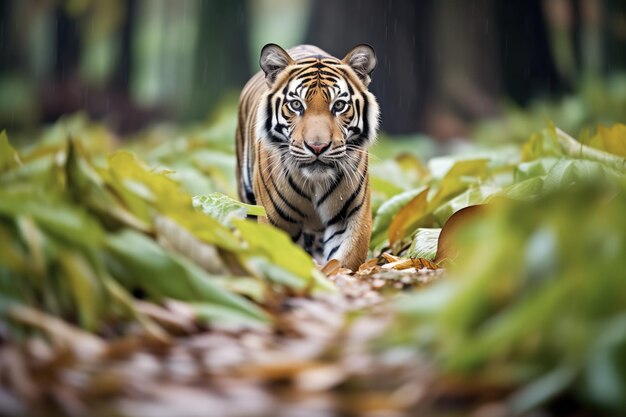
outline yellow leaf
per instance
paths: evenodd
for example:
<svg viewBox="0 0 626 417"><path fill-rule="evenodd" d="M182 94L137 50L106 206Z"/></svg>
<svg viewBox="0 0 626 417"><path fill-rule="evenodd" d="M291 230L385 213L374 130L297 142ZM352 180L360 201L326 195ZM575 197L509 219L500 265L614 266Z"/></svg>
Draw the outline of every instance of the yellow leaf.
<svg viewBox="0 0 626 417"><path fill-rule="evenodd" d="M336 259L332 259L326 263L320 270L324 275L328 276L332 276L338 274L341 268L341 263Z"/></svg>
<svg viewBox="0 0 626 417"><path fill-rule="evenodd" d="M380 255L388 262L395 262L402 259L402 258L399 257L386 252L384 252Z"/></svg>
<svg viewBox="0 0 626 417"><path fill-rule="evenodd" d="M242 259L251 259L260 256L271 262L275 266L289 273L294 280L291 280L292 287L296 286L305 287L315 290L330 291L334 290L334 286L318 271L310 255L292 241L290 236L286 232L268 224L254 222L247 220L233 220L247 247L247 252L241 253Z"/></svg>
<svg viewBox="0 0 626 417"><path fill-rule="evenodd" d="M436 207L447 198L459 193L468 187L466 177L485 177L487 170L488 159L474 159L470 160L462 160L455 163L446 174L440 183L438 191L431 201L431 206Z"/></svg>
<svg viewBox="0 0 626 417"><path fill-rule="evenodd" d="M100 318L102 307L106 302L103 296L103 289L97 273L84 256L77 252L73 251L62 251L59 255L59 261L63 272L63 276L67 279L68 286L71 291L75 301L81 325L90 330L96 329Z"/></svg>
<svg viewBox="0 0 626 417"><path fill-rule="evenodd" d="M420 219L427 213L428 205L427 197L428 197L429 188L426 188L416 196L397 213L388 229L388 237L390 245L394 245L397 241L401 240Z"/></svg>
<svg viewBox="0 0 626 417"><path fill-rule="evenodd" d="M427 268L425 269L436 270L440 268L434 263L424 258L407 258L405 259L400 259L396 261L383 265L381 269L392 270L405 270L410 268L421 269Z"/></svg>
<svg viewBox="0 0 626 417"><path fill-rule="evenodd" d="M127 202L133 202L132 198L147 202L163 215L172 219L179 225L187 230L200 240L233 251L239 250L239 243L230 230L213 218L196 210L192 204L192 197L175 181L162 172L153 172L129 151L118 151L108 158L110 169L110 183Z"/></svg>
<svg viewBox="0 0 626 417"><path fill-rule="evenodd" d="M596 147L618 156L626 157L626 125L622 124L616 124L609 128L599 125L597 129L597 132L591 140L590 146Z"/></svg>
<svg viewBox="0 0 626 417"><path fill-rule="evenodd" d="M14 168L21 165L21 161L17 152L11 145L9 141L5 130L0 133L0 173Z"/></svg>

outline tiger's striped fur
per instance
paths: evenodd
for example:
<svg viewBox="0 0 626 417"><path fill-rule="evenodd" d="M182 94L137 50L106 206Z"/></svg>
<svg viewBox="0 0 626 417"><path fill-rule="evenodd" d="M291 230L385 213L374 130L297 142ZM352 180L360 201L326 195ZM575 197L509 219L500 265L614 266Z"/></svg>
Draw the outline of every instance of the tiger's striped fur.
<svg viewBox="0 0 626 417"><path fill-rule="evenodd" d="M371 228L370 195L368 172L368 149L375 139L379 117L379 109L375 98L367 89L376 60L372 48L366 45L358 45L341 61L314 46L300 46L287 51L270 43L262 49L260 64L263 71L256 74L245 86L240 97L237 132L237 175L240 198L247 203L264 205L268 216L258 220L272 223L285 231L321 264L336 257L344 267L355 269L367 258Z"/></svg>

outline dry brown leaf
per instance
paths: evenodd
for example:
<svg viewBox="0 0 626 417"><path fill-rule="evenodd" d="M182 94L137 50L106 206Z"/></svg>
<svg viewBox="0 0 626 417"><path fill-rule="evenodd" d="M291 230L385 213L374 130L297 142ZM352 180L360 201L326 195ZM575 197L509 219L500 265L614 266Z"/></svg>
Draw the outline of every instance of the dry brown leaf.
<svg viewBox="0 0 626 417"><path fill-rule="evenodd" d="M438 264L448 259L454 259L458 254L458 249L455 243L454 238L460 226L465 224L472 219L484 212L487 207L484 205L472 205L464 208L456 212L445 222L438 239L437 252L435 258L435 262Z"/></svg>
<svg viewBox="0 0 626 417"><path fill-rule="evenodd" d="M22 305L18 305L10 308L8 311L9 316L14 320L45 332L56 347L61 348L66 347L72 350L75 355L82 359L94 359L100 356L104 353L107 344L100 338L68 323L61 319L30 307Z"/></svg>
<svg viewBox="0 0 626 417"><path fill-rule="evenodd" d="M393 218L388 230L388 237L390 246L393 246L397 242L404 238L408 230L413 228L416 222L420 220L427 212L428 206L428 195L431 188L426 188L406 204Z"/></svg>
<svg viewBox="0 0 626 417"><path fill-rule="evenodd" d="M329 261L320 269L322 273L323 273L327 276L332 276L340 272L341 267L341 263L336 259L332 259Z"/></svg>
<svg viewBox="0 0 626 417"><path fill-rule="evenodd" d="M426 259L422 258L409 258L405 259L401 259L384 265L383 264L382 269L388 270L392 269L397 270L405 270L410 268L421 269L426 269L435 270L439 268L435 263Z"/></svg>
<svg viewBox="0 0 626 417"><path fill-rule="evenodd" d="M315 368L307 369L296 375L295 382L296 386L300 389L306 391L325 391L343 382L347 377L347 373L341 366L333 365L324 365Z"/></svg>
<svg viewBox="0 0 626 417"><path fill-rule="evenodd" d="M380 258L372 258L367 261L360 266L357 272L357 275L369 275L379 270L380 266L378 265L379 259Z"/></svg>
<svg viewBox="0 0 626 417"><path fill-rule="evenodd" d="M156 304L135 299L134 304L137 310L149 317L168 330L178 333L190 333L194 331L196 327L194 318L180 313L174 310L170 310L162 307Z"/></svg>
<svg viewBox="0 0 626 417"><path fill-rule="evenodd" d="M403 258L384 252L380 255L388 261L386 262L395 262L400 260Z"/></svg>
<svg viewBox="0 0 626 417"><path fill-rule="evenodd" d="M280 380L291 379L301 372L319 367L320 363L308 360L291 360L287 359L285 360L267 363L262 363L246 366L242 371L244 375L256 377L266 380Z"/></svg>
<svg viewBox="0 0 626 417"><path fill-rule="evenodd" d="M25 359L22 354L17 348L11 347L7 347L0 352L0 375L4 375L5 382L22 397L31 400L36 400L40 395L38 388L34 381L32 380L26 365Z"/></svg>

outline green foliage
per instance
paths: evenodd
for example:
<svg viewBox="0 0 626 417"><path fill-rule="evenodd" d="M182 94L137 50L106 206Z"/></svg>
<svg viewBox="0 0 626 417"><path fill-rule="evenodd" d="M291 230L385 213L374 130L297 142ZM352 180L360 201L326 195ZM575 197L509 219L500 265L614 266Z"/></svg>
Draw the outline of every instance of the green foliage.
<svg viewBox="0 0 626 417"><path fill-rule="evenodd" d="M436 377L451 376L509 392L509 412L519 416L564 393L578 396L595 407L621 416L626 409L622 393L626 386L626 338L625 299L626 207L625 155L626 127L617 124L574 139L553 125L533 133L523 145L489 149L465 148L461 154L431 158L427 164L413 154L417 148L432 152L426 139L396 144L383 139L373 151L385 159L371 158L372 214L372 254L387 251L386 258L411 266L412 272L387 271L370 260L370 270L382 272L376 282L398 273L414 274L427 260L447 266L448 276L392 303L398 315L384 342L410 344L435 362ZM138 330L163 339L169 334L145 309L146 303L158 304L162 310L173 303L193 315L197 323L238 324L267 326L281 321L281 297L317 295L338 290L286 233L269 225L246 220L246 216L265 216L264 209L235 201L233 117L224 115L208 126L195 126L179 131L172 128L149 130L119 151L114 137L105 129L79 115L63 120L45 131L34 144L15 150L4 133L0 135L0 314L14 337L45 329L34 318L47 317L87 329L95 334L122 334Z"/></svg>
<svg viewBox="0 0 626 417"><path fill-rule="evenodd" d="M317 269L311 257L300 247L292 243L290 236L285 232L270 225L241 220L236 223L237 229L246 243L246 252L243 256L250 268L268 276L273 281L284 284L301 291L307 289L332 291L334 288ZM308 277L308 280L303 280L299 277Z"/></svg>
<svg viewBox="0 0 626 417"><path fill-rule="evenodd" d="M202 302L218 306L226 310L231 309L237 312L262 320L266 319L264 313L258 308L244 299L233 294L221 287L206 272L183 256L173 253L169 253L153 240L141 233L130 230L126 230L108 236L105 248L106 252L110 259L112 273L125 287L144 289L152 299L160 300L165 297L185 301Z"/></svg>
<svg viewBox="0 0 626 417"><path fill-rule="evenodd" d="M6 131L2 131L0 134L0 173L16 167L20 163L18 154L9 142Z"/></svg>
<svg viewBox="0 0 626 417"><path fill-rule="evenodd" d="M206 214L216 219L223 224L230 227L233 219L244 219L248 216L266 216L265 209L261 206L250 205L240 202L220 193L216 192L208 195L198 195L193 197L192 202L194 207L199 208Z"/></svg>
<svg viewBox="0 0 626 417"><path fill-rule="evenodd" d="M375 213L374 218L371 247L375 255L384 250L390 250L396 254L412 256L412 252L406 252L419 228L440 228L455 213L468 206L486 203L501 197L524 200L533 198L543 192L561 188L588 178L598 181L613 181L621 177L626 169L626 160L619 154L626 139L626 127L618 124L609 129L600 127L590 144L596 144L597 148L583 144L552 125L530 136L529 140L516 150L509 147L496 148L489 151L478 149L459 155L432 158L428 164L428 168L421 168L421 180L409 190L395 194L382 203ZM420 200L425 196L420 194L426 187L430 188L424 205ZM612 148L616 154L605 151Z"/></svg>
<svg viewBox="0 0 626 417"><path fill-rule="evenodd" d="M411 201L415 197L425 190L425 186L417 189L407 191L394 196L381 205L377 212L373 222L372 231L371 246L376 247L385 241L388 228L392 221L393 217L397 214L399 210Z"/></svg>
<svg viewBox="0 0 626 417"><path fill-rule="evenodd" d="M159 150L168 146L148 139L134 149L158 161L159 169L150 168L131 151L121 150L111 153L115 139L105 130L79 116L64 120L45 131L38 142L18 152L12 148L5 133L0 134L0 237L0 289L4 314L22 304L60 317L91 330L100 331L114 320L138 321L148 332L162 334L151 321L137 310L131 292L141 293L151 302L160 303L172 299L187 303L201 320L267 323L270 317L265 310L263 293L283 288L300 292L332 290L308 256L278 230L241 219L249 215L264 216L263 208L242 204L219 192L193 198L182 183L163 163L173 155ZM185 138L183 149L219 149L233 151L211 136L219 124L204 132L194 127ZM248 273L247 282L241 278L223 279ZM260 305L242 297L240 293L252 296Z"/></svg>
<svg viewBox="0 0 626 417"><path fill-rule="evenodd" d="M454 236L460 255L450 266L450 278L400 300L397 306L401 318L394 336L411 335L405 343L417 343L437 359L442 373L468 376L490 386L521 387L508 399L512 415L521 415L564 392L580 392L583 400L619 415L626 411L622 393L626 387L626 364L623 360L626 345L624 313L626 304L626 283L623 272L626 268L626 185L623 159L617 155L590 149L552 127L535 136L521 149L526 161L512 167L512 182L494 193L481 191L487 186L471 187L434 211L440 222L463 206L488 202L485 214L469 220ZM427 254L437 229L418 229L408 253ZM626 139L622 134L612 136L608 149L619 149Z"/></svg>
<svg viewBox="0 0 626 417"><path fill-rule="evenodd" d="M577 93L565 97L558 101L537 101L528 108L521 108L510 103L507 104L504 117L493 120L484 121L478 124L472 136L480 143L492 145L510 143L524 143L529 136L543 129L548 119L565 131L580 135L585 143L584 130L600 125L608 126L617 123L623 123L626 119L626 74L616 74L603 81L596 79L585 80Z"/></svg>
<svg viewBox="0 0 626 417"><path fill-rule="evenodd" d="M438 246L438 240L441 232L441 228L421 228L416 231L412 242L405 255L411 258L424 258L433 261L436 255Z"/></svg>
<svg viewBox="0 0 626 417"><path fill-rule="evenodd" d="M626 268L626 225L623 214L626 209L626 195L624 188L617 189L594 182L546 193L533 202L510 201L495 207L484 217L468 225L458 238L463 249L452 270L453 278L402 301L399 308L409 323L420 323L419 338L419 342L429 345L447 372L473 374L479 370L482 378L505 385L522 382L535 383L557 368L576 375L558 390L575 383L583 390L590 401L624 411L622 396L610 396L596 384L606 384L622 388L626 386L626 368L620 356L605 353L609 343L612 350L624 350L623 323L626 289L623 272ZM593 366L596 361L608 361L605 368ZM528 409L518 397L516 406ZM600 342L611 337L612 342Z"/></svg>

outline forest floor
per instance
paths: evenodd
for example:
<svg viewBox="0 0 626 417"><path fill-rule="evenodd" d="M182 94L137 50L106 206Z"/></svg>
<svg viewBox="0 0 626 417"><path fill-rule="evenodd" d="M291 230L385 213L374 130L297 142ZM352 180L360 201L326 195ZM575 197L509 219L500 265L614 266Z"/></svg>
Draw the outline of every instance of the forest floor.
<svg viewBox="0 0 626 417"><path fill-rule="evenodd" d="M424 271L410 273L392 272L358 276L337 273L331 277L341 291L335 294L310 297L289 297L281 302L278 322L273 329L232 325L197 328L192 313L171 302L167 310L146 304L146 310L177 335L167 343L136 335L107 342L86 334L74 334L75 343L64 352L50 352L40 345L28 345L29 361L40 361L42 366L23 363L24 353L17 353L14 345L3 346L2 363L17 377L21 375L20 397L35 400L30 404L40 404L29 411L47 415L77 415L102 416L121 415L155 417L178 415L183 416L365 416L453 415L464 407L437 407L441 397L460 394L433 384L431 365L413 349L399 347L392 350L377 350L372 343L382 338L394 316L384 301L394 293L424 285L441 277L444 270ZM5 413L10 409L11 401L5 394L3 404ZM55 378L50 375L57 372L58 361L63 361L63 370ZM52 409L47 405L51 399L56 406ZM51 355L57 357L53 363L48 362Z"/></svg>
<svg viewBox="0 0 626 417"><path fill-rule="evenodd" d="M320 267L282 231L245 218L264 215L264 209L235 201L234 110L228 106L210 122L188 127L158 126L124 139L81 115L66 118L32 136L0 137L0 416L264 416L471 417L624 415L626 324L625 244L626 240L626 126L621 124L589 125L598 118L590 107L578 120L556 118L565 131L533 114L520 113L477 129L478 140L442 148L429 138L380 139L370 153L373 225L369 260L356 271L341 269L336 261ZM623 87L604 92L614 109L625 111L624 98L609 95Z"/></svg>

